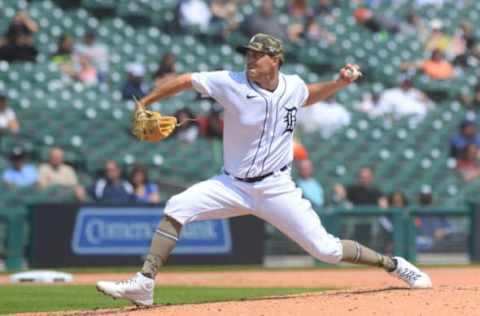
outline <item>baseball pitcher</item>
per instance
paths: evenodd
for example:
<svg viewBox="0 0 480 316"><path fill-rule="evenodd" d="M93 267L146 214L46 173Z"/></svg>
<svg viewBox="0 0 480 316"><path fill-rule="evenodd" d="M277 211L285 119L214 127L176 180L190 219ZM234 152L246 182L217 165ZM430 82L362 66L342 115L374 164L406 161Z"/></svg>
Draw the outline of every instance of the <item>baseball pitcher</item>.
<svg viewBox="0 0 480 316"><path fill-rule="evenodd" d="M225 71L203 72L180 75L166 82L137 102L134 123L134 134L144 140L159 140L168 136L176 126L176 120L147 110L147 105L193 88L204 96L214 98L224 109L224 165L222 173L212 178L194 185L185 191L172 197L165 206L165 216L154 233L150 249L141 271L129 280L117 282L101 281L96 284L98 290L112 297L126 299L137 305L148 306L153 304L154 281L158 270L166 261L178 240L183 225L195 221L226 218L245 215L254 215L272 224L317 259L329 263L349 262L379 267L404 281L412 288L428 288L432 286L429 276L402 258L382 255L352 240L341 240L327 233L309 201L303 198L301 190L296 187L290 176L290 171L293 158L293 137L297 113L300 107L308 106L325 99L354 82L361 74L358 65L349 64L342 68L337 79L329 82L306 84L298 75L287 75L280 71L284 60L283 49L281 41L267 34L257 34L251 38L248 44L237 49L246 54L245 70L239 72Z"/></svg>

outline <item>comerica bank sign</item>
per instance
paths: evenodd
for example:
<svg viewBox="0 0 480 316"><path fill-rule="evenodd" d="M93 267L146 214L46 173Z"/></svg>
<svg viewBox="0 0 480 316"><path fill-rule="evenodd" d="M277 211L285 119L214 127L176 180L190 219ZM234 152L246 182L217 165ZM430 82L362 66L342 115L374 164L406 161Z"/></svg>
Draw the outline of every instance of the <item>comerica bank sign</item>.
<svg viewBox="0 0 480 316"><path fill-rule="evenodd" d="M152 208L117 207L113 208L97 207L84 207L79 210L76 218L71 246L74 254L81 255L143 255L147 253L149 248L151 239L155 230L163 215L163 207ZM173 254L197 255L216 254L229 254L232 249L231 234L228 220L213 220L190 223L185 226Z"/></svg>

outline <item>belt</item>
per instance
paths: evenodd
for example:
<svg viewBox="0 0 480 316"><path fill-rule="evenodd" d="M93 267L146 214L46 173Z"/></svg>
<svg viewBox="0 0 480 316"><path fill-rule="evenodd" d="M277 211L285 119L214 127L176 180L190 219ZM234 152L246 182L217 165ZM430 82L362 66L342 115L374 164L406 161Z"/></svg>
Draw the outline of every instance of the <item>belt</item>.
<svg viewBox="0 0 480 316"><path fill-rule="evenodd" d="M227 175L231 176L237 180L244 182L251 183L257 182L262 180L274 174L274 172L273 171L263 175L254 177L244 178L237 177L233 176L225 170L224 169L224 173ZM289 165L290 164L287 164L280 169L280 171L284 171L288 169Z"/></svg>

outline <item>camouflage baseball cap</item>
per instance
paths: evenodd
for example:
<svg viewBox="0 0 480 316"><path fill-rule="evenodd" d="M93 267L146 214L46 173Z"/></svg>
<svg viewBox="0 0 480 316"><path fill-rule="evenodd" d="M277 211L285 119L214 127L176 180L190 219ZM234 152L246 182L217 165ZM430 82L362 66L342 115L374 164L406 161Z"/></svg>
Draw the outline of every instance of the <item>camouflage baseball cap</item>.
<svg viewBox="0 0 480 316"><path fill-rule="evenodd" d="M237 47L237 51L244 54L249 50L252 50L265 53L269 55L274 56L279 55L282 62L284 61L283 50L283 45L281 40L274 37L270 35L262 33L258 33L251 38L248 44Z"/></svg>

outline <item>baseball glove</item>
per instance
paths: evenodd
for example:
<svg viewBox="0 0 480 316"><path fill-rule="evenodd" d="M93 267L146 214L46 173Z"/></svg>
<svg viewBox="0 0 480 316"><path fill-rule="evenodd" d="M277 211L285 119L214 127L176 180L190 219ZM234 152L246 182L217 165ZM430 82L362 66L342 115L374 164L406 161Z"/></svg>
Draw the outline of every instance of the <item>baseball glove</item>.
<svg viewBox="0 0 480 316"><path fill-rule="evenodd" d="M159 141L164 139L170 135L177 126L177 119L172 116L162 116L161 113L147 110L142 107L136 110L134 114L132 132L137 138L143 141Z"/></svg>

